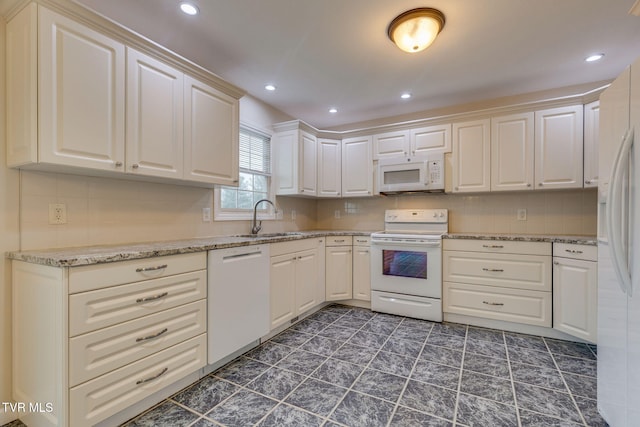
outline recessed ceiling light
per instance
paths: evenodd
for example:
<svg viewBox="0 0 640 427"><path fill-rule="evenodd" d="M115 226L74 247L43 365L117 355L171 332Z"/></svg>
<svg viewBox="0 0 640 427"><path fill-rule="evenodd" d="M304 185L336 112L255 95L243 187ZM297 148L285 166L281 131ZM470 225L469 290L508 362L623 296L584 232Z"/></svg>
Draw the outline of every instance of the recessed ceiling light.
<svg viewBox="0 0 640 427"><path fill-rule="evenodd" d="M274 91L276 90L276 86L272 84L267 84L266 86L265 84L265 89L269 91Z"/></svg>
<svg viewBox="0 0 640 427"><path fill-rule="evenodd" d="M412 95L409 93L403 93L401 96L402 99L410 99Z"/></svg>
<svg viewBox="0 0 640 427"><path fill-rule="evenodd" d="M338 112L337 108L333 107L329 109L329 112L333 114Z"/></svg>
<svg viewBox="0 0 640 427"><path fill-rule="evenodd" d="M196 15L199 13L199 9L195 5L191 3L184 2L180 4L180 8L182 12L188 15Z"/></svg>
<svg viewBox="0 0 640 427"><path fill-rule="evenodd" d="M603 58L604 56L605 55L601 53L599 54L595 54L591 55L586 58L585 59L586 62L592 62L597 61Z"/></svg>

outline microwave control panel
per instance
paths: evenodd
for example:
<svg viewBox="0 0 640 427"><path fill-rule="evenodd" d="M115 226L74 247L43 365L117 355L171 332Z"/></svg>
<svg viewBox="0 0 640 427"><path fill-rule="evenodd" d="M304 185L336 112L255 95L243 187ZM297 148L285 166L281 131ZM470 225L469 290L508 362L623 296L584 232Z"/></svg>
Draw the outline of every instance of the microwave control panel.
<svg viewBox="0 0 640 427"><path fill-rule="evenodd" d="M443 171L442 160L428 160L428 180L430 186L438 185L443 186L444 175Z"/></svg>

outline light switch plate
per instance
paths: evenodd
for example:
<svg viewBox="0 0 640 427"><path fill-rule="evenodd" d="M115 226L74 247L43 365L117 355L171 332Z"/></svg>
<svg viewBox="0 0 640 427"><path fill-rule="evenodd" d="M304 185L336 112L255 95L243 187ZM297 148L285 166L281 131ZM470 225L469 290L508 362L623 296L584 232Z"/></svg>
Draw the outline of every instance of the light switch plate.
<svg viewBox="0 0 640 427"><path fill-rule="evenodd" d="M522 221L526 221L527 219L527 210L525 209L518 209L517 212L517 220Z"/></svg>

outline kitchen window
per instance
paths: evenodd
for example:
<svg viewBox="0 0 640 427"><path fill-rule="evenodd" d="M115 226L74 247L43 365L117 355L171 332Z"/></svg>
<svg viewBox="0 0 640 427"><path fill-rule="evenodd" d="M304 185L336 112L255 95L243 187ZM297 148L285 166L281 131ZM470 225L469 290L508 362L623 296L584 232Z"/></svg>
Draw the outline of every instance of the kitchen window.
<svg viewBox="0 0 640 427"><path fill-rule="evenodd" d="M241 126L239 140L239 182L237 187L225 186L216 186L215 195L214 211L216 220L242 220L251 218L254 205L258 200L266 198L270 199L272 195L271 188L271 137L265 133L245 126ZM259 206L258 212L262 219L274 218L275 214L268 203L264 203Z"/></svg>

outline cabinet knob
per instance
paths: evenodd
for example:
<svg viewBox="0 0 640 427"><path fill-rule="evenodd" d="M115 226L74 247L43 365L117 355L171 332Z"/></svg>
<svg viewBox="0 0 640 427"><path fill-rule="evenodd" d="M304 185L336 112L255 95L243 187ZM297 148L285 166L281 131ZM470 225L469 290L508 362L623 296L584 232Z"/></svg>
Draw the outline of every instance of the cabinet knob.
<svg viewBox="0 0 640 427"><path fill-rule="evenodd" d="M132 167L132 169L136 169L140 167L139 166L138 164L133 164Z"/></svg>
<svg viewBox="0 0 640 427"><path fill-rule="evenodd" d="M541 181L539 184L539 186L543 186L544 185Z"/></svg>
<svg viewBox="0 0 640 427"><path fill-rule="evenodd" d="M559 265L559 262L558 261L554 261L553 264L555 265Z"/></svg>
<svg viewBox="0 0 640 427"><path fill-rule="evenodd" d="M455 187L455 190L458 191L459 189L459 187Z"/></svg>
<svg viewBox="0 0 640 427"><path fill-rule="evenodd" d="M122 167L123 165L124 164L120 161L116 161L118 162L115 162L115 167Z"/></svg>
<svg viewBox="0 0 640 427"><path fill-rule="evenodd" d="M338 192L337 195L340 195L340 192Z"/></svg>
<svg viewBox="0 0 640 427"><path fill-rule="evenodd" d="M585 180L585 184L591 184L592 181L590 180Z"/></svg>
<svg viewBox="0 0 640 427"><path fill-rule="evenodd" d="M531 187L531 184L529 183L528 182L527 187Z"/></svg>
<svg viewBox="0 0 640 427"><path fill-rule="evenodd" d="M303 189L301 189L301 193L302 193L306 190Z"/></svg>

